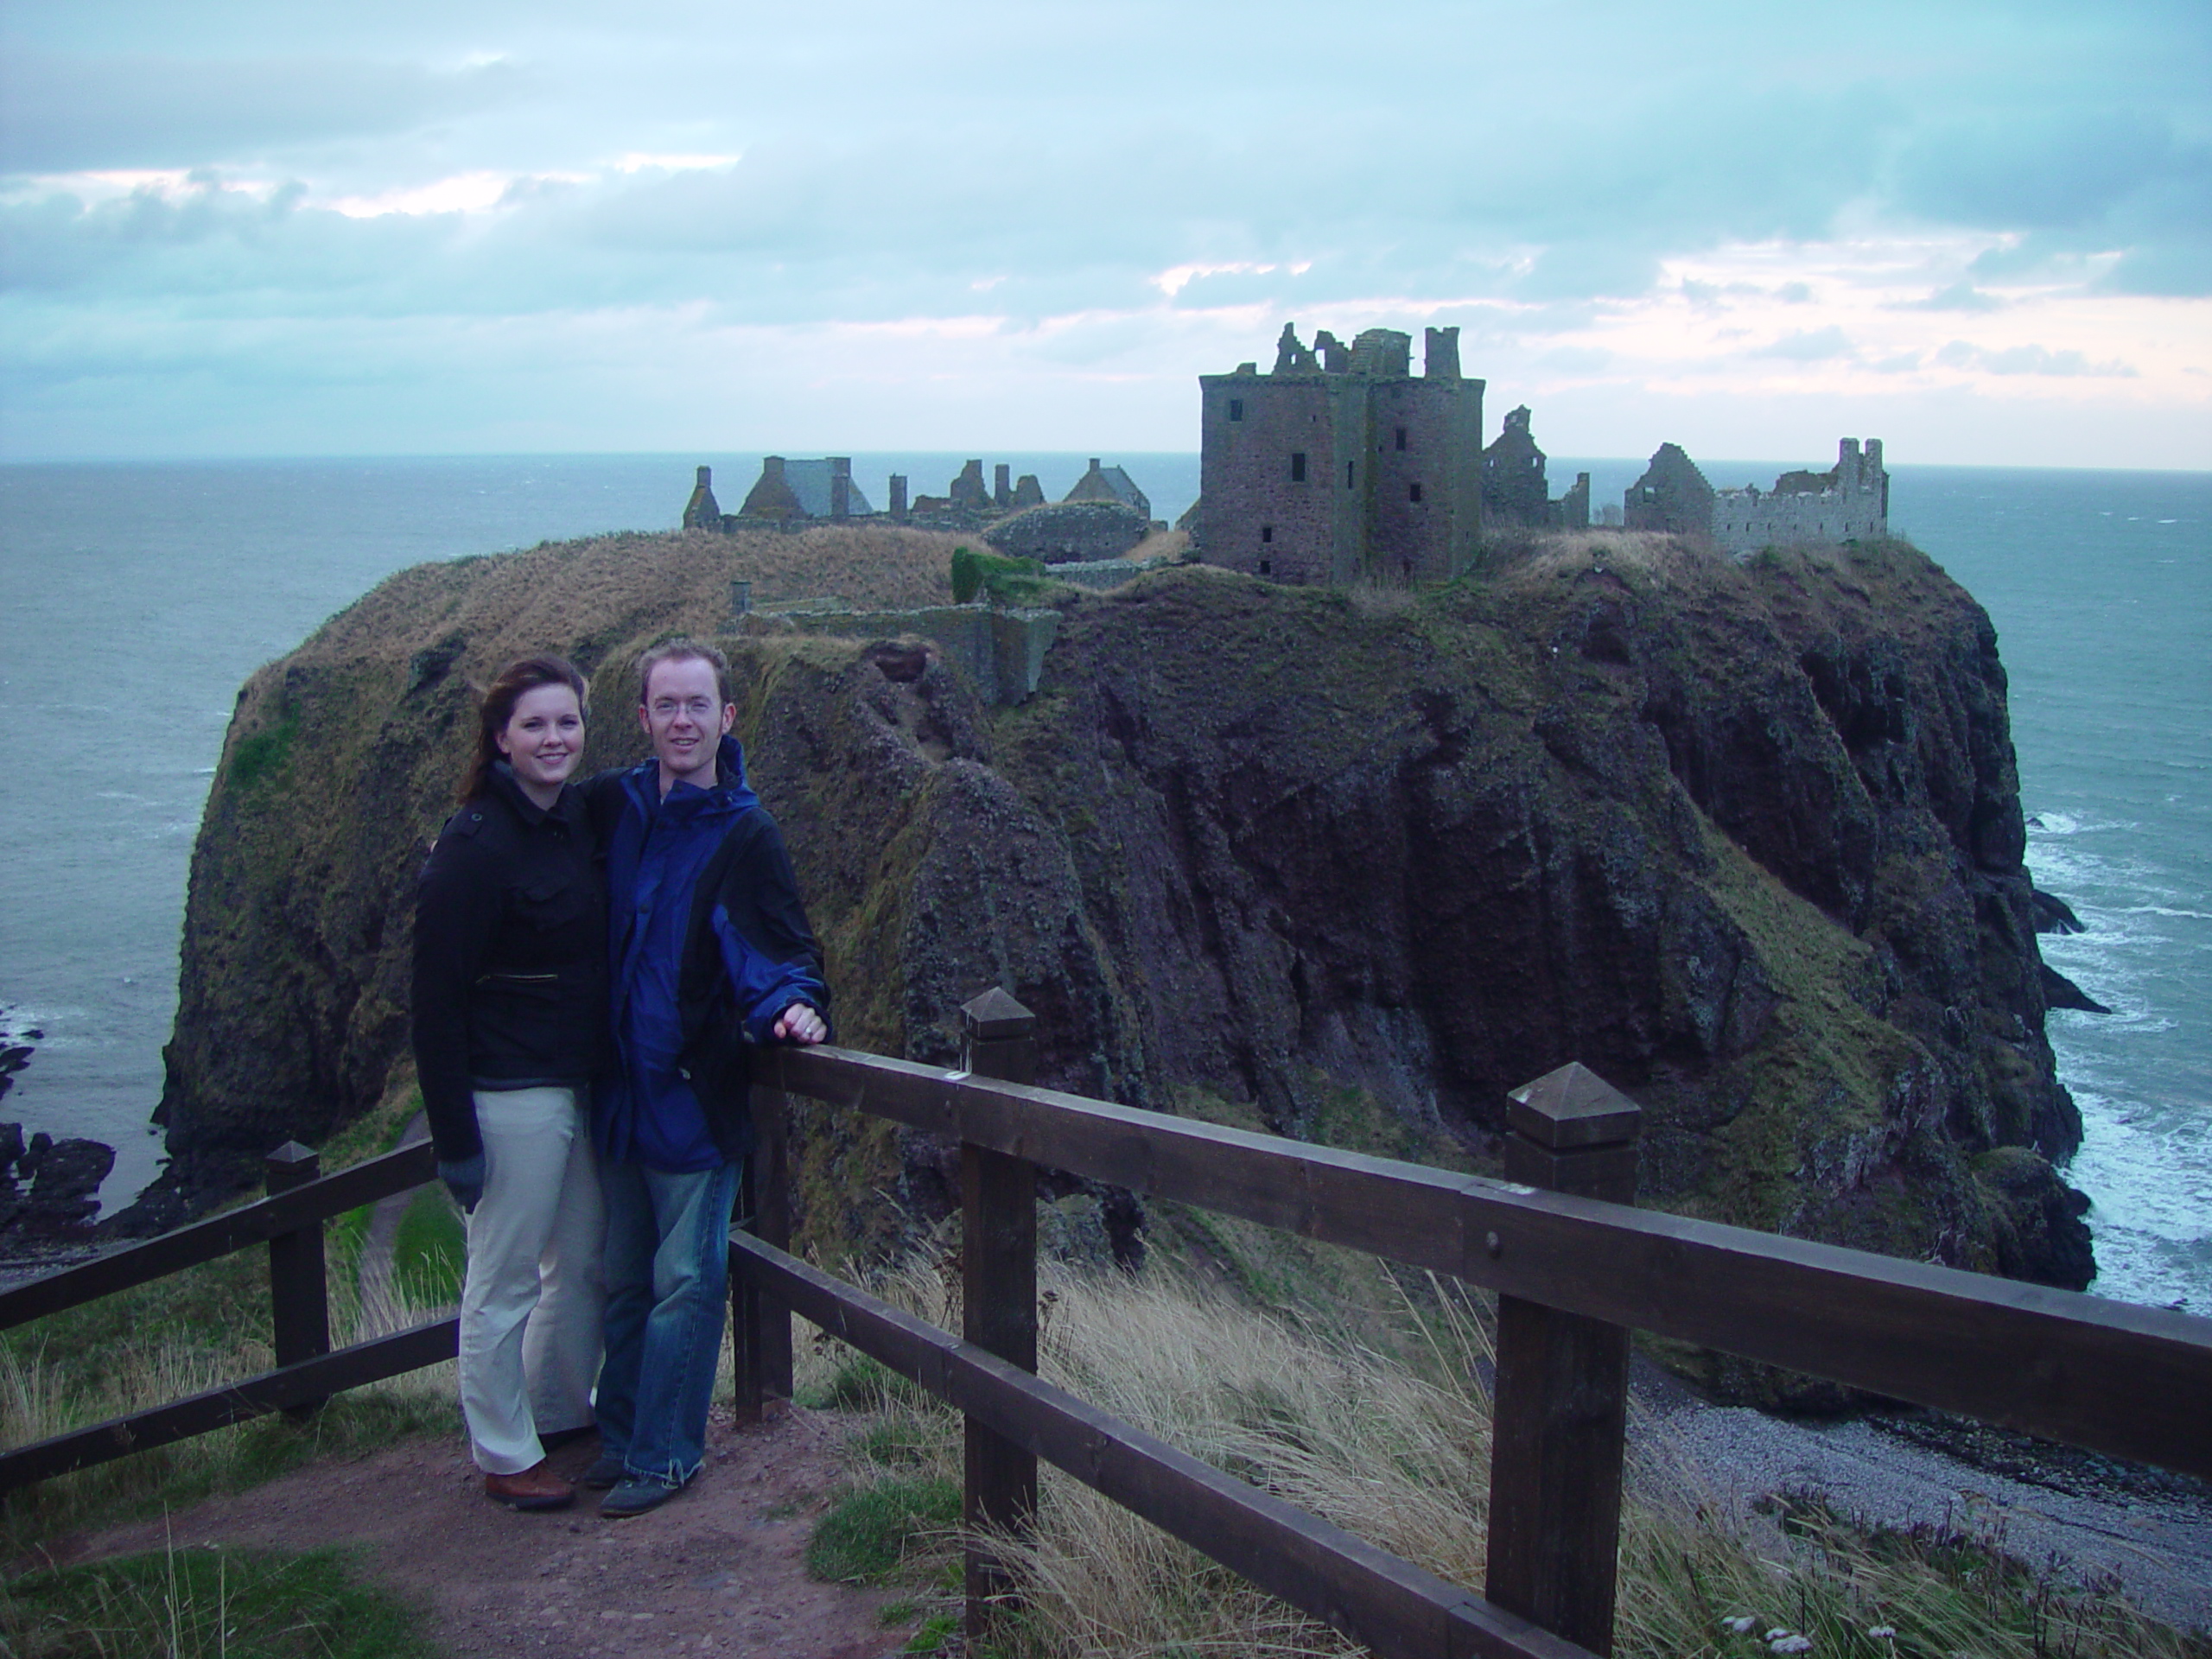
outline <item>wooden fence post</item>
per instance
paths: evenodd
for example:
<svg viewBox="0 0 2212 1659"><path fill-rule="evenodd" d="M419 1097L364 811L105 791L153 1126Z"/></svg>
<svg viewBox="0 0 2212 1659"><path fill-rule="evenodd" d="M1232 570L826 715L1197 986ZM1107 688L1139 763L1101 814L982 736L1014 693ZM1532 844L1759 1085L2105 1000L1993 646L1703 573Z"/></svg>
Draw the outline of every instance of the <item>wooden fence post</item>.
<svg viewBox="0 0 2212 1659"><path fill-rule="evenodd" d="M735 1382L734 1416L740 1423L758 1423L774 1412L771 1402L788 1402L792 1393L792 1347L791 1312L780 1299L762 1293L745 1273L734 1272L730 1281ZM756 1084L750 1094L755 1144L742 1173L739 1206L740 1218L754 1236L780 1250L790 1250L791 1209L787 1160L789 1099L784 1091Z"/></svg>
<svg viewBox="0 0 2212 1659"><path fill-rule="evenodd" d="M1494 1604L1602 1656L1612 1653L1629 1348L1628 1330L1506 1294L1499 1301L1485 1595ZM1505 1178L1524 1185L1625 1204L1635 1202L1641 1109L1580 1063L1569 1063L1510 1095Z"/></svg>
<svg viewBox="0 0 2212 1659"><path fill-rule="evenodd" d="M269 1255L274 1356L278 1368L329 1353L331 1345L322 1224L317 1220L269 1239ZM265 1190L271 1198L320 1178L319 1154L289 1140L265 1157ZM307 1420L323 1402L317 1400L286 1408L284 1414L295 1423Z"/></svg>
<svg viewBox="0 0 2212 1659"><path fill-rule="evenodd" d="M1037 1366L1035 1167L1029 1160L963 1142L961 1149L963 1217L963 1335L964 1339L1033 1374ZM1010 1576L978 1535L986 1530L1018 1535L1027 1531L1035 1511L1038 1478L1035 1456L971 1419L965 1421L963 1521L972 1537L965 1557L966 1626L972 1648L987 1634L994 1599L1004 1599L1012 1586ZM1034 1081L1037 1018L1004 990L994 988L962 1007L963 1066L974 1074L1025 1084Z"/></svg>

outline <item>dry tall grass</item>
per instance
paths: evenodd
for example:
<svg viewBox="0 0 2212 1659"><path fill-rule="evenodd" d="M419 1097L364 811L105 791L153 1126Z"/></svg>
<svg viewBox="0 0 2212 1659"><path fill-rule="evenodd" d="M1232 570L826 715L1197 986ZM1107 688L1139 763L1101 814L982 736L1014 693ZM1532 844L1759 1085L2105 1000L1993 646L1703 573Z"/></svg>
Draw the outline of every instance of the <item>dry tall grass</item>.
<svg viewBox="0 0 2212 1659"><path fill-rule="evenodd" d="M1166 1269L1137 1277L1047 1268L1041 1374L1127 1421L1461 1584L1482 1585L1489 1461L1488 1401L1472 1378L1488 1352L1485 1320L1465 1293L1432 1283L1405 1297L1406 1352L1385 1355L1327 1328L1301 1328ZM1683 1492L1681 1471L1639 1470L1624 1525L1618 1652L1657 1659L1798 1651L1892 1659L1903 1655L2041 1659L2044 1655L2201 1656L2211 1650L2147 1622L2116 1596L2085 1594L2005 1560L1988 1540L1941 1534L1870 1535L1808 1505L1782 1528ZM1009 1659L1348 1656L1359 1650L1082 1485L1046 1469L1038 1531L1018 1555L1027 1605L999 1644ZM899 1473L960 1476L957 1416L878 1371L876 1394L854 1442L861 1465L893 1447ZM948 1273L921 1262L884 1276L879 1294L957 1330L957 1294ZM845 1351L818 1342L811 1362L816 1388ZM1661 1463L1669 1454L1640 1427L1631 1436ZM957 1541L937 1540L940 1571Z"/></svg>
<svg viewBox="0 0 2212 1659"><path fill-rule="evenodd" d="M0 1445L19 1446L201 1392L272 1368L264 1253L251 1249L41 1321L0 1338ZM179 1506L209 1492L247 1485L317 1456L368 1449L404 1433L457 1429L457 1382L451 1361L342 1394L304 1426L267 1416L81 1471L10 1493L0 1505L0 1550L20 1560L64 1532ZM364 1341L449 1312L404 1274L364 1299L354 1252L361 1230L331 1228L328 1266L333 1345Z"/></svg>

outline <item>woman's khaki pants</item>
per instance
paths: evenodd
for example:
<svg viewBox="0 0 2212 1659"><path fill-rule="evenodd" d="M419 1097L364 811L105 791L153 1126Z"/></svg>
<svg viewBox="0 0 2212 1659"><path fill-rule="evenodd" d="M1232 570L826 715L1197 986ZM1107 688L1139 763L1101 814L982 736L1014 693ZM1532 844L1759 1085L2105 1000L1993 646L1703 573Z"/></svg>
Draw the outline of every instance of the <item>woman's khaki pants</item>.
<svg viewBox="0 0 2212 1659"><path fill-rule="evenodd" d="M605 1221L584 1090L538 1087L474 1093L486 1167L484 1193L467 1221L467 1262L459 1320L459 1385L475 1463L488 1473L515 1474L532 1467L544 1456L539 1436L593 1423L592 1392L601 1357Z"/></svg>

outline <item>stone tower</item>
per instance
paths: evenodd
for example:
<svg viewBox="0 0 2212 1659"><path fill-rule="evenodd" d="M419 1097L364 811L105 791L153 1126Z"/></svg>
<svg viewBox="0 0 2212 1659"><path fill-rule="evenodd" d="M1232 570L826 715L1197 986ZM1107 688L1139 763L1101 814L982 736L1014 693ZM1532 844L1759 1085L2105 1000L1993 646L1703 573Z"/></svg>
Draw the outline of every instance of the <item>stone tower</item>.
<svg viewBox="0 0 2212 1659"><path fill-rule="evenodd" d="M1202 462L1197 544L1206 562L1287 582L1344 584L1358 580L1435 580L1458 575L1473 558L1481 534L1482 381L1460 376L1456 328L1427 329L1422 375L1409 372L1409 335L1386 328L1366 331L1347 346L1324 330L1309 352L1286 324L1273 372L1262 376L1250 362L1230 374L1202 376Z"/></svg>

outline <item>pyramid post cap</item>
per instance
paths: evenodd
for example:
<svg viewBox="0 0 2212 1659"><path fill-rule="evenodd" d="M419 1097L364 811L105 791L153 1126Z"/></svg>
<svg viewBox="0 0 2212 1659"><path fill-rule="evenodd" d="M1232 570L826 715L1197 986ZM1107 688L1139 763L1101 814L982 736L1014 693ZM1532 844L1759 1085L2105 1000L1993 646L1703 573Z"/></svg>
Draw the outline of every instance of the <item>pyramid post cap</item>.
<svg viewBox="0 0 2212 1659"><path fill-rule="evenodd" d="M1579 1062L1571 1062L1510 1092L1509 1126L1539 1145L1556 1151L1634 1141L1639 1133L1642 1111L1636 1103Z"/></svg>
<svg viewBox="0 0 2212 1659"><path fill-rule="evenodd" d="M965 1036L974 1040L991 1040L1026 1037L1033 1033L1038 1018L1002 988L994 986L963 1004L960 1011Z"/></svg>
<svg viewBox="0 0 2212 1659"><path fill-rule="evenodd" d="M319 1159L319 1152L294 1140L289 1140L265 1155L265 1161L272 1165L290 1166L315 1161Z"/></svg>

